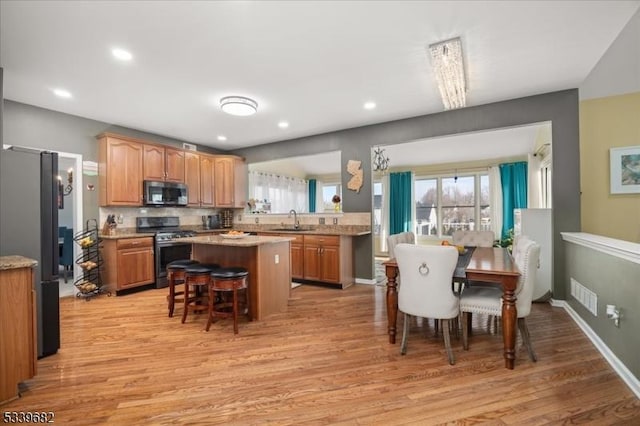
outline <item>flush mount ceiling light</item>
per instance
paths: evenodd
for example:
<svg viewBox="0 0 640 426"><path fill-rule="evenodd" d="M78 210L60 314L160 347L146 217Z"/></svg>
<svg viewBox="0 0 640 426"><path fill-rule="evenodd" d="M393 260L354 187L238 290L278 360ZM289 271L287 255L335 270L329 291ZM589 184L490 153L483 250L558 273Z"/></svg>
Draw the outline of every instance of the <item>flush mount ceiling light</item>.
<svg viewBox="0 0 640 426"><path fill-rule="evenodd" d="M68 91L64 89L58 88L54 89L53 88L53 93L57 96L61 98L71 98L72 96L72 94Z"/></svg>
<svg viewBox="0 0 640 426"><path fill-rule="evenodd" d="M220 106L223 111L229 114L239 116L247 116L255 114L258 106L257 102L249 98L240 96L228 96L220 99Z"/></svg>
<svg viewBox="0 0 640 426"><path fill-rule="evenodd" d="M366 101L363 105L363 108L367 110L372 110L376 108L376 103L371 101L367 102Z"/></svg>
<svg viewBox="0 0 640 426"><path fill-rule="evenodd" d="M428 49L429 51L437 82L444 105L446 110L460 108L466 106L466 83L461 42L460 38L453 39L430 45Z"/></svg>
<svg viewBox="0 0 640 426"><path fill-rule="evenodd" d="M132 59L132 55L130 52L123 49L118 48L114 48L111 52L114 57L119 60L124 61L131 61Z"/></svg>

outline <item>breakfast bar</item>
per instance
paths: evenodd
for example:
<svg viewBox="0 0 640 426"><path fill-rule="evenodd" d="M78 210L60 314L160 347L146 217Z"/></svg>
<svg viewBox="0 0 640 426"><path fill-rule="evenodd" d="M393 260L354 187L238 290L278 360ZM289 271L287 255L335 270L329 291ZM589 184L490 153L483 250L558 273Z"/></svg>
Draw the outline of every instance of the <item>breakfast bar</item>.
<svg viewBox="0 0 640 426"><path fill-rule="evenodd" d="M192 259L205 263L216 263L223 267L241 266L247 269L249 273L248 277L249 293L251 310L250 315L253 320L261 320L275 313L286 312L291 288L290 243L294 238L275 236L259 236L243 234L237 235L213 235L182 238L181 241L191 243L193 248L192 253Z"/></svg>

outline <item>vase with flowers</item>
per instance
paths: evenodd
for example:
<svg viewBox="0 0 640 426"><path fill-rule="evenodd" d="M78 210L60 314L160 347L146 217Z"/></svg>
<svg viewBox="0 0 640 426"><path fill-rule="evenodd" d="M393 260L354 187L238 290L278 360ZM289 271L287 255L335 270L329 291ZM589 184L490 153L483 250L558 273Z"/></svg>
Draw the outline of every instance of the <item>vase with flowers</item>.
<svg viewBox="0 0 640 426"><path fill-rule="evenodd" d="M340 204L341 200L340 196L336 194L332 197L332 201L334 204L334 210L337 212L341 211L340 210Z"/></svg>

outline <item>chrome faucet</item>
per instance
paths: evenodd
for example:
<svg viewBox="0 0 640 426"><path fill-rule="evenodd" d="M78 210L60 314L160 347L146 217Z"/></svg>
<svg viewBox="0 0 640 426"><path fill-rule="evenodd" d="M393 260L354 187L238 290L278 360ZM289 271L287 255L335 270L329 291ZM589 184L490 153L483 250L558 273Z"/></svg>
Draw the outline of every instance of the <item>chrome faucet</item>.
<svg viewBox="0 0 640 426"><path fill-rule="evenodd" d="M293 209L289 211L289 217L291 217L292 212L294 216L294 229L298 229L300 226L300 224L297 218L297 212Z"/></svg>

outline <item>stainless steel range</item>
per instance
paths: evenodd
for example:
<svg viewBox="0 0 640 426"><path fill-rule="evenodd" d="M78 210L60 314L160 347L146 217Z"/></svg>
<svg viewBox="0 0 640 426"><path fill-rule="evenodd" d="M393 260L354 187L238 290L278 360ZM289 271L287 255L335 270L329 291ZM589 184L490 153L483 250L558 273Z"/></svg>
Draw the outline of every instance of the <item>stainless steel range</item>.
<svg viewBox="0 0 640 426"><path fill-rule="evenodd" d="M168 287L166 269L167 264L175 260L188 259L191 257L191 243L180 242L180 238L196 236L196 232L179 230L179 217L138 217L136 220L136 231L140 233L155 233L155 264L156 288Z"/></svg>

